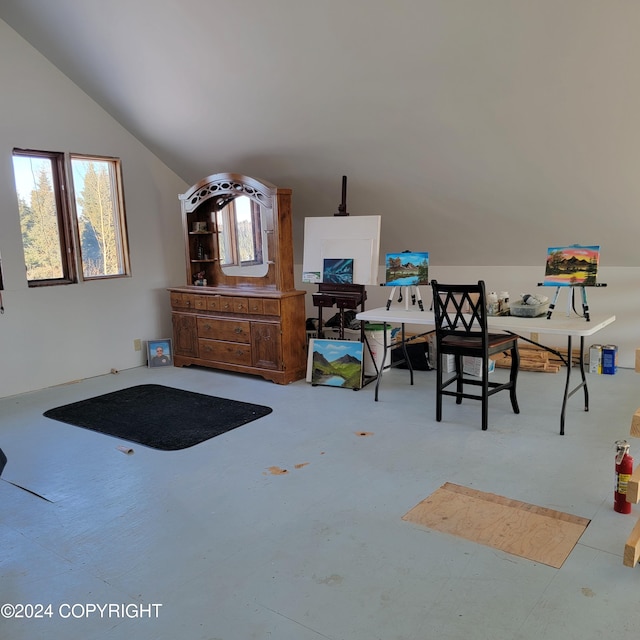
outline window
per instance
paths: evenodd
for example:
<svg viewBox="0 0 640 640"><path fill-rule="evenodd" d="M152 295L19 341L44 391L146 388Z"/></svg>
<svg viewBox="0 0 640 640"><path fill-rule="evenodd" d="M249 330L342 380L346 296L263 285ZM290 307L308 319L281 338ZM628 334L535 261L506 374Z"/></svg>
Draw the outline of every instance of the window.
<svg viewBox="0 0 640 640"><path fill-rule="evenodd" d="M13 149L13 162L27 278L29 286L64 284L85 280L129 276L129 266L120 163L118 159L104 157Z"/></svg>
<svg viewBox="0 0 640 640"><path fill-rule="evenodd" d="M220 240L220 259L223 266L235 265L240 266L262 264L263 260L262 249L262 233L261 228L260 205L246 196L239 196L232 200L223 208L218 211L217 222Z"/></svg>

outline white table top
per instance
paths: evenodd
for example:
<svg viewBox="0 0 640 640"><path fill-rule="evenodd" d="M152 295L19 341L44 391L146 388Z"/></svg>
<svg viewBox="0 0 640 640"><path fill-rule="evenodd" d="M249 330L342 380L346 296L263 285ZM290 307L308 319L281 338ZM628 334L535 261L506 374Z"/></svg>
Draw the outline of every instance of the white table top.
<svg viewBox="0 0 640 640"><path fill-rule="evenodd" d="M553 313L551 318L547 320L546 315L535 318L528 318L512 316L488 316L488 329L493 330L500 330L512 332L517 334L534 333L552 335L591 336L615 321L615 315L597 314L590 314L590 322L575 315L567 318L566 311L556 309ZM361 312L356 315L356 319L371 322L386 322L392 324L409 324L435 326L434 315L432 311L420 311L417 306L407 309L403 306L392 305L388 311L385 306Z"/></svg>

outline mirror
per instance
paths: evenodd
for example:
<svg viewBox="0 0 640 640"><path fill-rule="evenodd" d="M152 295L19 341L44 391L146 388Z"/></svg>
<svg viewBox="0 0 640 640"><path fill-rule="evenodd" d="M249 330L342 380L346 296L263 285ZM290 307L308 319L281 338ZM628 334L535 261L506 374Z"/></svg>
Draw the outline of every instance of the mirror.
<svg viewBox="0 0 640 640"><path fill-rule="evenodd" d="M218 239L220 265L224 274L230 276L264 277L268 270L268 263L265 221L261 205L244 194L236 197L226 198L220 198L217 202L218 207L215 214Z"/></svg>

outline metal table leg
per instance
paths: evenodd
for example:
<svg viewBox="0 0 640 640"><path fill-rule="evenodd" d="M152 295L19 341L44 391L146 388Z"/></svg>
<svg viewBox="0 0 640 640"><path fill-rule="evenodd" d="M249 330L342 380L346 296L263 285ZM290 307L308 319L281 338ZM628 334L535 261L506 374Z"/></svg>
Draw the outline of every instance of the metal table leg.
<svg viewBox="0 0 640 640"><path fill-rule="evenodd" d="M580 336L580 346L579 365L581 376L581 382L573 389L569 391L572 367L572 338L569 334L568 339L567 358L565 362L567 370L566 380L561 414L560 427L560 435L564 435L565 431L564 427L565 421L566 405L569 398L582 388L584 391L585 412L589 410L589 398L587 382L584 366L584 337Z"/></svg>

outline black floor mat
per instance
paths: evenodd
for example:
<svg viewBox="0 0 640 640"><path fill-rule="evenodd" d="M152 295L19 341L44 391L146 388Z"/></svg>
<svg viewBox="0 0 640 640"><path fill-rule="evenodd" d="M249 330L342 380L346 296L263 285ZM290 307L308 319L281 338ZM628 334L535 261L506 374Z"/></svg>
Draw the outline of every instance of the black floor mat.
<svg viewBox="0 0 640 640"><path fill-rule="evenodd" d="M152 384L136 386L48 410L43 415L49 418L161 450L176 450L190 447L271 413L272 409L268 407Z"/></svg>

